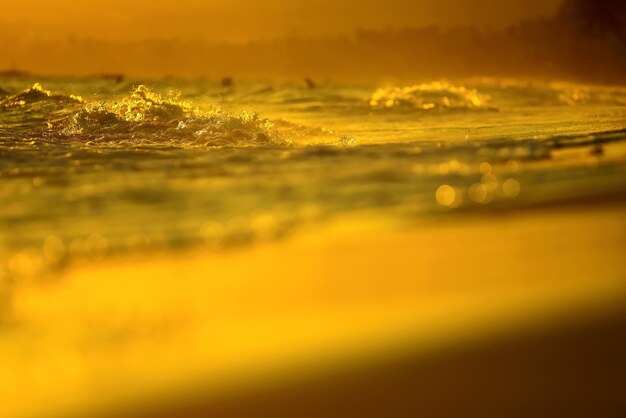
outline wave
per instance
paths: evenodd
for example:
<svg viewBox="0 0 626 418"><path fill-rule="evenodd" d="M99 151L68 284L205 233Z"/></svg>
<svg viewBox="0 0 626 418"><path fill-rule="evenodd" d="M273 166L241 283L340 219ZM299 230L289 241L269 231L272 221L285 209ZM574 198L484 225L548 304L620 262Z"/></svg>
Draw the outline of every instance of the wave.
<svg viewBox="0 0 626 418"><path fill-rule="evenodd" d="M523 107L572 106L583 105L616 106L626 106L626 87L622 86L596 85L589 85L560 81L544 82L546 81L512 79L489 77L478 77L466 81L481 91L486 91L499 106L516 108Z"/></svg>
<svg viewBox="0 0 626 418"><path fill-rule="evenodd" d="M22 135L39 134L45 138L60 141L83 142L148 144L153 143L177 143L189 145L220 146L257 146L288 143L275 129L272 121L260 117L254 112L242 112L236 115L225 112L217 108L202 110L192 107L189 103L179 100L175 95L163 96L142 85L135 86L128 95L119 100L104 102L87 102L78 96L54 94L37 84L23 92L0 100L0 108L26 110L32 112L40 111L40 119L47 120L43 127L38 125ZM50 109L41 109L38 105L45 102L53 102L61 106L66 112L59 114Z"/></svg>
<svg viewBox="0 0 626 418"><path fill-rule="evenodd" d="M435 82L403 87L381 88L377 89L372 95L369 103L372 108L385 109L399 109L440 110L452 110L459 109L463 110L474 109L489 109L488 103L491 96L479 93L476 89L453 85L445 81L437 81Z"/></svg>
<svg viewBox="0 0 626 418"><path fill-rule="evenodd" d="M556 84L551 86L557 96L558 103L562 105L594 105L617 106L626 106L626 89L622 87L600 87L580 86Z"/></svg>
<svg viewBox="0 0 626 418"><path fill-rule="evenodd" d="M12 95L0 88L0 96L5 96L0 102L0 108L16 108L44 103L68 104L69 103L81 103L84 101L80 96L55 94L50 91L43 88L40 83L35 83L33 86L17 94Z"/></svg>

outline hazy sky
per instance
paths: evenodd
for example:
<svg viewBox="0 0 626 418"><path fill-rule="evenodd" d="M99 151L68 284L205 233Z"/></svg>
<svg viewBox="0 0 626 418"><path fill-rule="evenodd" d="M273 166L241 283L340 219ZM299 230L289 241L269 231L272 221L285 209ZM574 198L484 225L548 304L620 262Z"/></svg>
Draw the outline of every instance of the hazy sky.
<svg viewBox="0 0 626 418"><path fill-rule="evenodd" d="M221 40L243 40L274 37L294 34L319 36L350 33L357 27L368 28L401 27L434 24L445 26L464 24L500 27L526 19L549 15L555 12L563 0L106 0L1 0L0 32L40 37L64 37L72 34L78 37L109 39L167 38L171 37Z"/></svg>

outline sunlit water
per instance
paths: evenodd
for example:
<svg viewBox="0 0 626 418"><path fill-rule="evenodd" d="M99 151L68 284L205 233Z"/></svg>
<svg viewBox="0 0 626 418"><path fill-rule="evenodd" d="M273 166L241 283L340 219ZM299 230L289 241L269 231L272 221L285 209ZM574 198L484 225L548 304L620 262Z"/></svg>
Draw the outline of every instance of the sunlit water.
<svg viewBox="0 0 626 418"><path fill-rule="evenodd" d="M626 189L626 88L536 83L486 79L393 86L322 83L312 90L298 83L242 82L226 88L215 82L145 81L133 80L119 84L103 79L0 78L0 279L7 283L58 269L77 259L100 259L117 254L207 246L212 251L282 238L336 219L371 215L397 226L419 228L419 224L440 217L461 217L552 205L565 205L621 199Z"/></svg>

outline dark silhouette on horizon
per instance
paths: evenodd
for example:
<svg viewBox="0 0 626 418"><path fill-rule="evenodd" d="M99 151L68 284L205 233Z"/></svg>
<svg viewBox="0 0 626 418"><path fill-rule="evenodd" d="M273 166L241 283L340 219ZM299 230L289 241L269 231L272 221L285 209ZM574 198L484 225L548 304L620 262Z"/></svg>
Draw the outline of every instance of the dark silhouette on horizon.
<svg viewBox="0 0 626 418"><path fill-rule="evenodd" d="M107 73L99 75L101 79L113 81L116 84L121 84L125 79L125 78L124 74L116 73Z"/></svg>
<svg viewBox="0 0 626 418"><path fill-rule="evenodd" d="M626 1L622 0L566 0L559 12L558 19L575 25L577 29L583 31L586 35L601 38L609 38L614 37L623 43L626 43Z"/></svg>

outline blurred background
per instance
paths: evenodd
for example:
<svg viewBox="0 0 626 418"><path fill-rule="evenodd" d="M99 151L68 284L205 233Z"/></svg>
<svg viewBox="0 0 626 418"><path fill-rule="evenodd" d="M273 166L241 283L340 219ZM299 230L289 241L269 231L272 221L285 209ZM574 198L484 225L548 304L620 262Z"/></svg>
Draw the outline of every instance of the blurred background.
<svg viewBox="0 0 626 418"><path fill-rule="evenodd" d="M600 82L623 82L625 72L625 5L619 0L588 1L584 0L515 0L505 3L496 0L394 1L372 1L364 8L355 1L300 0L288 2L273 0L264 2L215 0L209 2L188 0L173 3L169 1L117 1L86 2L70 0L28 0L17 4L6 4L8 12L0 18L0 67L49 74L74 74L122 73L140 76L219 77L226 75L249 78L310 76L349 80L358 79L493 76L555 77Z"/></svg>

